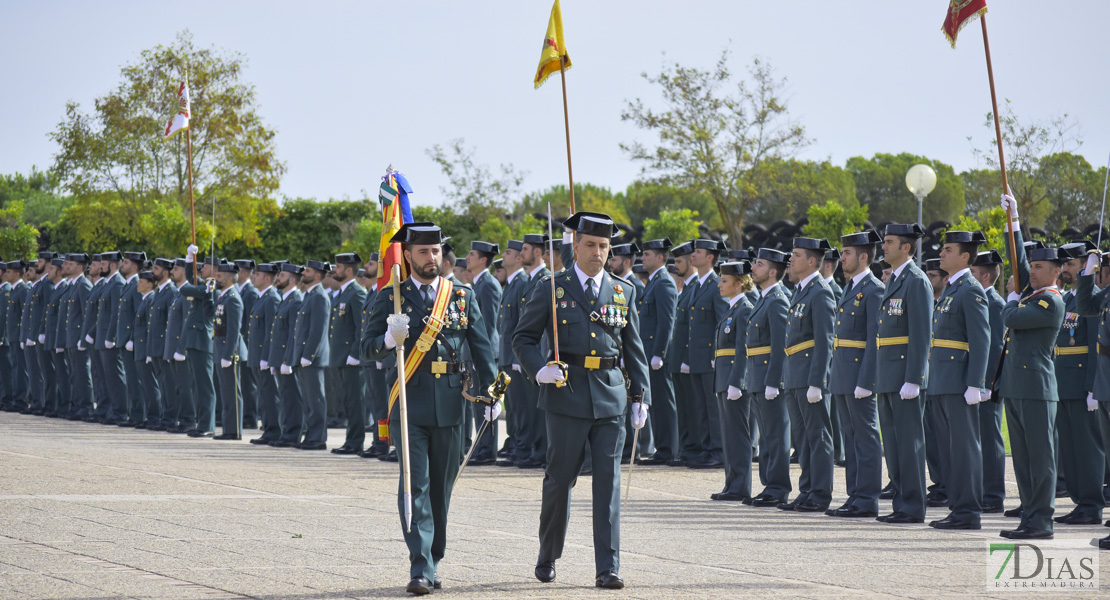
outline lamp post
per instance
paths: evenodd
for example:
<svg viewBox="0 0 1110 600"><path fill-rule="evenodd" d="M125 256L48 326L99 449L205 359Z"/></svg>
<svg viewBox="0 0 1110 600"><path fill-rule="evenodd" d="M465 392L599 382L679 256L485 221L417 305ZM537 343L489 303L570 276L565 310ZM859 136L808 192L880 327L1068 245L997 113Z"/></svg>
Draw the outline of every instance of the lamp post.
<svg viewBox="0 0 1110 600"><path fill-rule="evenodd" d="M924 228L922 220L922 206L924 198L935 188L937 179L935 171L929 166L924 164L918 164L910 168L906 175L906 183L907 187L917 200L917 222ZM920 238L917 245L917 265L922 266L922 243Z"/></svg>

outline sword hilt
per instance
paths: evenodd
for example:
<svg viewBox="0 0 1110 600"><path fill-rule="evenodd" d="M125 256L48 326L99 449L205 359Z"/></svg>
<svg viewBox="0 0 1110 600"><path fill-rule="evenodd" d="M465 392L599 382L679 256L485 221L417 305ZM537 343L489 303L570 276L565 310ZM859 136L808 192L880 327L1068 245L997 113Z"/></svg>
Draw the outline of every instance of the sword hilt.
<svg viewBox="0 0 1110 600"><path fill-rule="evenodd" d="M560 361L549 361L546 366L555 366L560 369L563 376L563 381L555 384L557 388L565 387L569 381L569 368L567 363Z"/></svg>

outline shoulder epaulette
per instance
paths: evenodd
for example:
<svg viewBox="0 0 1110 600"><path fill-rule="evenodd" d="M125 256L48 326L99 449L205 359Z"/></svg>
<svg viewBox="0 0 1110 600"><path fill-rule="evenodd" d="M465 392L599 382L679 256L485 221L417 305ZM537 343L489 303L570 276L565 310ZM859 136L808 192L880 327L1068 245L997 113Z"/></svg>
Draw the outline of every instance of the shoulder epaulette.
<svg viewBox="0 0 1110 600"><path fill-rule="evenodd" d="M631 280L611 274L609 275L612 279L622 283L632 285L632 284Z"/></svg>

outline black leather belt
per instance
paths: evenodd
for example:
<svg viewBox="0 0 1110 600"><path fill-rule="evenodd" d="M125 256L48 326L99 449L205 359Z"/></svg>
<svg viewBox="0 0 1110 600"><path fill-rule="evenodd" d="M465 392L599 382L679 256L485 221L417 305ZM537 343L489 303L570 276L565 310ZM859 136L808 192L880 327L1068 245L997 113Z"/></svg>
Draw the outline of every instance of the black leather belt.
<svg viewBox="0 0 1110 600"><path fill-rule="evenodd" d="M454 375L464 371L460 363L443 361L441 360L431 361L426 358L417 367L416 372L420 372L436 374Z"/></svg>
<svg viewBox="0 0 1110 600"><path fill-rule="evenodd" d="M1096 344L1097 353L1099 354L1110 357L1110 348L1107 347L1100 344Z"/></svg>
<svg viewBox="0 0 1110 600"><path fill-rule="evenodd" d="M619 357L607 357L589 356L561 353L560 358L569 365L583 367L590 370L607 369L611 369L617 367L619 363Z"/></svg>

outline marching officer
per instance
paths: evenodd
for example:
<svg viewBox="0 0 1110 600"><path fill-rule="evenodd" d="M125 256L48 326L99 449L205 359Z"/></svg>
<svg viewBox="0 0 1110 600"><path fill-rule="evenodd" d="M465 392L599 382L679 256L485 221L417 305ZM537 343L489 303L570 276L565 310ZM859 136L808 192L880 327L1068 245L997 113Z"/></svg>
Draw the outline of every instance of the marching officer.
<svg viewBox="0 0 1110 600"><path fill-rule="evenodd" d="M664 363L674 330L676 305L678 293L675 283L666 271L667 254L672 245L669 238L644 241L643 264L648 274L648 281L642 293L638 294L637 309L639 314L641 341L651 369L649 374L653 412L650 417L655 453L650 457L642 459L639 463L650 465L665 465L679 456L678 426L675 393L670 370L664 368Z"/></svg>
<svg viewBox="0 0 1110 600"><path fill-rule="evenodd" d="M820 276L819 267L825 253L830 247L826 239L795 238L788 271L795 288L787 322L782 384L790 418L791 428L799 430L797 450L802 471L799 480L799 494L793 501L780 504L777 508L802 512L824 512L831 503L833 462L830 415L828 399L828 372L832 353L834 322L834 297L825 280Z"/></svg>
<svg viewBox="0 0 1110 600"><path fill-rule="evenodd" d="M990 329L986 295L982 287L970 274L970 266L985 238L980 231L950 231L944 235L940 258L940 267L950 274L934 313L932 346L929 361L932 378L928 401L937 403L941 428L937 433L937 441L948 461L942 466L950 513L946 518L930 522L930 526L940 529L980 529L983 494L983 456L981 447L978 404L985 385L986 367L990 349Z"/></svg>
<svg viewBox="0 0 1110 600"><path fill-rule="evenodd" d="M846 491L849 499L839 508L825 513L829 516L855 518L878 516L878 501L882 485L882 449L875 392L877 380L877 340L881 302L885 287L872 273L870 267L881 239L873 229L840 237L844 249L839 255L846 280L845 287L838 299L830 381L830 388L844 441Z"/></svg>
<svg viewBox="0 0 1110 600"><path fill-rule="evenodd" d="M750 396L742 391L746 360L737 359L744 351L744 337L740 325L746 325L753 307L745 294L753 287L750 264L746 262L730 262L721 265L721 277L718 286L720 295L728 301L728 308L716 331L714 359L714 387L720 418L719 427L725 471L725 485L721 492L711 495L711 499L721 501L751 501L751 484L752 444L749 424Z"/></svg>
<svg viewBox="0 0 1110 600"><path fill-rule="evenodd" d="M644 426L650 401L648 370L639 333L638 313L630 308L625 286L603 271L616 224L605 214L579 212L565 220L564 227L575 231L575 264L552 279L545 277L527 302L512 344L524 370L540 383L540 406L547 414L548 453L540 518L540 548L535 574L542 583L555 580L555 561L561 557L568 524L571 491L584 464L587 442L592 454L593 482L594 547L597 588L620 589L624 584L619 575L620 459L624 441L623 419L629 395L633 402L632 413L636 429ZM552 363L540 352L539 343L545 332L552 341L557 331L559 359L567 366ZM630 384L627 391L619 362L623 357Z"/></svg>
<svg viewBox="0 0 1110 600"><path fill-rule="evenodd" d="M687 311L688 318L687 349L685 360L680 369L689 373L693 394L687 405L687 422L695 455L686 457L686 466L695 469L718 468L724 464L719 425L721 421L714 386L713 352L717 326L728 311L728 304L718 291L719 279L714 270L721 252L725 249L723 243L705 238L691 241L694 250L690 256L690 263L696 271L696 277L692 282Z"/></svg>
<svg viewBox="0 0 1110 600"><path fill-rule="evenodd" d="M412 493L412 530L403 535L409 550L411 579L405 591L421 596L440 586L437 567L445 552L448 509L453 485L460 466L464 417L464 366L458 358L463 343L469 346L477 373L479 390L485 390L494 380L493 351L479 310L470 287L439 276L443 237L440 228L431 223L405 223L390 242L401 242L405 259L411 270L411 277L400 284L402 312L394 315L395 290L391 288L378 291L366 335L361 341L362 358L381 361L399 345L406 345L405 362L388 372L390 436L400 446L401 435L407 435ZM408 432L401 432L399 409L394 406L401 384L406 385L408 401ZM398 494L398 504L404 527L403 471ZM485 419L495 420L500 409L498 405L485 411Z"/></svg>
<svg viewBox="0 0 1110 600"><path fill-rule="evenodd" d="M268 361L271 329L281 298L273 284L279 267L271 262L257 265L254 274L254 287L259 291L259 296L252 307L247 330L247 368L253 371L258 390L258 399L257 406L261 422L262 436L249 440L252 445L267 445L280 438L280 400L276 377L272 372Z"/></svg>
<svg viewBox="0 0 1110 600"><path fill-rule="evenodd" d="M923 392L928 388L932 308L934 303L929 279L913 260L916 245L925 234L919 224L888 224L883 241L884 260L891 266L891 272L881 299L876 345L877 392L879 420L888 472L894 489L892 513L877 517L878 521L892 524L923 523L926 511L925 465L925 399Z"/></svg>
<svg viewBox="0 0 1110 600"><path fill-rule="evenodd" d="M297 316L303 301L303 295L299 286L304 267L283 262L274 284L282 296L274 317L270 332L269 353L267 363L275 376L281 398L279 411L281 434L277 440L270 443L271 447L294 447L300 444L303 432L304 416L303 400L300 389L300 370L295 370L290 366L296 330Z"/></svg>
<svg viewBox="0 0 1110 600"><path fill-rule="evenodd" d="M304 438L297 447L303 450L326 450L327 431L326 426L326 400L324 384L324 367L329 364L330 356L328 342L331 302L328 293L322 288L322 282L330 269L330 265L324 261L308 260L301 276L301 284L305 289L303 300L296 314L293 343L289 353L290 360L286 364L299 373L301 394L304 410Z"/></svg>
<svg viewBox="0 0 1110 600"><path fill-rule="evenodd" d="M991 402L989 390L995 389L995 377L1000 371L1000 359L1003 347L1004 327L1002 321L1002 312L1006 303L994 287L1000 277L1002 260L996 249L978 253L970 272L985 290L991 335L986 374L986 386L978 406L983 460L983 480L984 494L982 505L983 513L999 513L1004 511L1006 453L1001 427L1003 407L1001 402Z"/></svg>
<svg viewBox="0 0 1110 600"><path fill-rule="evenodd" d="M331 450L337 454L359 454L363 449L367 424L365 399L361 376L360 359L361 311L366 299L366 291L355 279L355 275L363 260L357 253L335 254L335 267L332 274L339 287L338 294L332 303L329 324L330 364L333 381L332 389L340 396L340 404L346 415L347 424L345 441L341 447Z"/></svg>
<svg viewBox="0 0 1110 600"><path fill-rule="evenodd" d="M219 361L217 374L222 402L222 433L214 438L221 440L240 440L242 436L243 404L239 363L247 350L241 333L244 308L235 279L240 267L235 263L220 263L214 277L215 285L212 291L214 311L213 348L214 359Z"/></svg>
<svg viewBox="0 0 1110 600"><path fill-rule="evenodd" d="M470 251L466 257L468 273L472 279L473 294L483 317L482 321L494 352L494 360L498 360L498 354L501 344L498 319L499 310L503 296L501 287L489 272L490 263L499 252L498 244L481 241L472 241ZM478 444L471 457L470 462L476 465L485 465L494 464L497 459L498 424L495 420L488 425L488 431L482 439L473 440L472 444ZM480 425L484 412L483 407L477 404L471 406L474 423Z"/></svg>
<svg viewBox="0 0 1110 600"><path fill-rule="evenodd" d="M789 459L790 451L790 418L784 399L780 399L788 314L790 301L780 282L786 271L789 254L773 249L763 247L757 253L752 269L752 279L761 292L745 325L745 351L747 363L743 388L751 397L751 410L755 410L760 434L759 453L759 477L764 489L752 499L751 505L757 507L770 507L785 502L791 490Z"/></svg>

